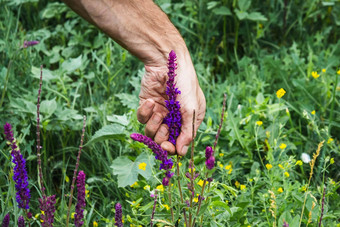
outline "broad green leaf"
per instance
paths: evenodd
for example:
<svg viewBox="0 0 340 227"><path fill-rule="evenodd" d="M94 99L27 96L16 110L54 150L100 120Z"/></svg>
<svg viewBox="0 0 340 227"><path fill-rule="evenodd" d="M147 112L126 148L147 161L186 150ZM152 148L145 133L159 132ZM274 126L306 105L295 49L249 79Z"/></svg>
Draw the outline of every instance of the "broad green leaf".
<svg viewBox="0 0 340 227"><path fill-rule="evenodd" d="M251 4L251 1L249 0L238 0L238 6L241 12L242 11L247 11L249 8Z"/></svg>
<svg viewBox="0 0 340 227"><path fill-rule="evenodd" d="M98 142L103 140L112 139L120 139L124 138L125 134L124 133L125 127L121 126L123 125L115 124L110 124L112 125L107 125L96 131L94 135L88 142L85 146L86 146L92 143Z"/></svg>
<svg viewBox="0 0 340 227"><path fill-rule="evenodd" d="M71 58L67 60L62 63L61 68L62 70L67 72L68 73L72 72L81 67L82 63L83 63L82 59L82 55L81 55L76 58Z"/></svg>
<svg viewBox="0 0 340 227"><path fill-rule="evenodd" d="M55 98L51 100L45 100L41 102L40 107L40 112L46 114L47 116L48 117L52 115L55 111L57 108L57 104L55 100Z"/></svg>
<svg viewBox="0 0 340 227"><path fill-rule="evenodd" d="M139 102L138 98L137 96L125 93L120 93L122 94L116 94L115 96L119 98L121 103L125 106L126 106L131 109L137 109Z"/></svg>
<svg viewBox="0 0 340 227"><path fill-rule="evenodd" d="M111 116L107 116L107 120L110 122L112 122L120 124L124 126L127 126L129 124L129 120L126 115L113 115Z"/></svg>
<svg viewBox="0 0 340 227"><path fill-rule="evenodd" d="M248 14L247 18L248 20L257 21L267 21L267 18L259 12L253 12L249 14Z"/></svg>
<svg viewBox="0 0 340 227"><path fill-rule="evenodd" d="M232 14L229 8L225 7L226 6L222 6L213 10L213 13L217 15L229 16L232 15Z"/></svg>
<svg viewBox="0 0 340 227"><path fill-rule="evenodd" d="M243 20L247 18L248 14L247 12L241 11L237 9L235 9L236 16L237 16L239 20Z"/></svg>
<svg viewBox="0 0 340 227"><path fill-rule="evenodd" d="M55 79L57 79L57 77L53 75L51 71L47 69L43 68L43 72L42 79L44 81L49 81ZM35 78L40 79L40 76L41 72L40 68L32 66L31 72L31 76Z"/></svg>

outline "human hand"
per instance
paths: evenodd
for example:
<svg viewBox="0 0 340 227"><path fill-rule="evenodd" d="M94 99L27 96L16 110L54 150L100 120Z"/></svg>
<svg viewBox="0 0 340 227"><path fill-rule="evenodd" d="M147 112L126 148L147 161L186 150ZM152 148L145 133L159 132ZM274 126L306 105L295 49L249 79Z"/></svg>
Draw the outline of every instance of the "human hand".
<svg viewBox="0 0 340 227"><path fill-rule="evenodd" d="M206 104L204 95L198 83L197 77L192 63L190 57L180 56L177 59L177 67L175 80L176 86L181 92L177 97L177 98L181 105L182 123L181 132L176 141L176 147L168 141L169 134L167 124L162 124L164 118L168 112L165 106L165 102L168 98L165 92L166 90L166 85L168 68L164 65L160 66L145 66L145 71L146 71L141 83L141 90L139 95L140 101L140 105L137 112L137 118L141 123L146 124L145 131L146 136L152 138L156 143L161 144L162 148L166 150L171 154L176 154L183 156L187 153L188 147L193 138L192 137L192 128L193 110L195 110L195 123L194 136L195 136L198 128L204 119Z"/></svg>

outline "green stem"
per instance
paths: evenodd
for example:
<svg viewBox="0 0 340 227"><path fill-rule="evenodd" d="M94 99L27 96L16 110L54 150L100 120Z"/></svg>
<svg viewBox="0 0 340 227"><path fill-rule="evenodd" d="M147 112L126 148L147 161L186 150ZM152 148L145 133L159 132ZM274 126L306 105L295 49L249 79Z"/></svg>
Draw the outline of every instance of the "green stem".
<svg viewBox="0 0 340 227"><path fill-rule="evenodd" d="M176 170L177 168L176 174L177 172L178 187L180 195L182 205L184 203L183 196L181 188L179 173L179 157L177 154L176 167L177 167ZM188 226L187 217L186 218L186 213L185 209L183 209L183 213L186 226Z"/></svg>
<svg viewBox="0 0 340 227"><path fill-rule="evenodd" d="M7 88L8 80L9 80L9 76L10 68L12 64L12 60L11 59L7 67L6 77L4 87L2 93L0 104L0 109L2 106L3 102Z"/></svg>

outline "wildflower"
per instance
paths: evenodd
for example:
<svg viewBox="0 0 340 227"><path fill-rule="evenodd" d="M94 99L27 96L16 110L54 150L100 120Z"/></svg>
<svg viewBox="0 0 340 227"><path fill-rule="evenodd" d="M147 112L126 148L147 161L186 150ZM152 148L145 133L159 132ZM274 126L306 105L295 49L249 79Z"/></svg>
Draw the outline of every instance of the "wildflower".
<svg viewBox="0 0 340 227"><path fill-rule="evenodd" d="M158 191L163 192L164 192L164 186L162 185L158 185L156 188Z"/></svg>
<svg viewBox="0 0 340 227"><path fill-rule="evenodd" d="M144 188L144 190L150 190L150 185L145 185Z"/></svg>
<svg viewBox="0 0 340 227"><path fill-rule="evenodd" d="M289 227L289 225L284 219L283 223L283 227Z"/></svg>
<svg viewBox="0 0 340 227"><path fill-rule="evenodd" d="M303 191L306 191L307 189L307 185L306 187L305 185L301 187L302 192Z"/></svg>
<svg viewBox="0 0 340 227"><path fill-rule="evenodd" d="M140 168L138 169L143 169L141 170L145 171L147 164L145 162L141 162L143 163L140 163L138 167Z"/></svg>
<svg viewBox="0 0 340 227"><path fill-rule="evenodd" d="M329 144L333 142L335 140L333 138L329 138L327 142L327 144Z"/></svg>
<svg viewBox="0 0 340 227"><path fill-rule="evenodd" d="M98 223L95 221L93 221L93 227L98 227Z"/></svg>
<svg viewBox="0 0 340 227"><path fill-rule="evenodd" d="M86 176L84 172L83 171L79 171L77 178L77 191L78 189L77 196L77 202L75 210L76 211L75 218L75 226L78 227L82 226L84 222L82 220L84 216L83 214L85 206L86 206L85 197L85 178Z"/></svg>
<svg viewBox="0 0 340 227"><path fill-rule="evenodd" d="M9 213L7 213L4 218L2 222L2 227L8 227L9 226L10 218Z"/></svg>
<svg viewBox="0 0 340 227"><path fill-rule="evenodd" d="M165 210L169 210L170 208L168 205L164 204L163 207L167 209Z"/></svg>
<svg viewBox="0 0 340 227"><path fill-rule="evenodd" d="M295 165L300 165L301 166L303 164L301 160L298 160Z"/></svg>
<svg viewBox="0 0 340 227"><path fill-rule="evenodd" d="M284 168L282 164L278 164L279 167L283 170L284 170Z"/></svg>
<svg viewBox="0 0 340 227"><path fill-rule="evenodd" d="M204 181L200 179L198 183L197 183L200 187L204 187L203 186Z"/></svg>
<svg viewBox="0 0 340 227"><path fill-rule="evenodd" d="M264 123L261 121L256 121L256 123L259 127L260 126Z"/></svg>
<svg viewBox="0 0 340 227"><path fill-rule="evenodd" d="M139 185L137 181L135 182L131 185L129 186L132 188L138 187Z"/></svg>
<svg viewBox="0 0 340 227"><path fill-rule="evenodd" d="M240 187L240 183L237 181L236 180L235 185L238 189Z"/></svg>
<svg viewBox="0 0 340 227"><path fill-rule="evenodd" d="M311 114L314 115L316 115L314 114L316 113L314 109L312 112L311 110Z"/></svg>
<svg viewBox="0 0 340 227"><path fill-rule="evenodd" d="M85 190L86 199L87 197L88 199L90 195L89 190Z"/></svg>
<svg viewBox="0 0 340 227"><path fill-rule="evenodd" d="M27 41L25 40L23 44L22 48L28 48L28 47L36 45L40 43L40 42L35 40L31 41Z"/></svg>
<svg viewBox="0 0 340 227"><path fill-rule="evenodd" d="M177 95L182 93L175 86L176 84L174 80L176 75L175 71L177 64L175 63L176 59L176 55L174 51L173 50L169 53L168 64L168 79L167 84L166 93L168 96L168 100L165 101L166 105L167 108L169 112L168 113L164 119L164 123L168 125L169 131L169 141L175 145L176 145L176 140L180 133L181 129L181 120L180 105L179 101L176 101Z"/></svg>
<svg viewBox="0 0 340 227"><path fill-rule="evenodd" d="M280 88L276 93L276 94L279 99L283 97L285 95L286 91L282 88Z"/></svg>
<svg viewBox="0 0 340 227"><path fill-rule="evenodd" d="M277 192L278 191L280 193L284 192L283 191L283 190L282 187L278 188Z"/></svg>
<svg viewBox="0 0 340 227"><path fill-rule="evenodd" d="M18 221L18 227L25 227L25 220L23 216L21 216L23 215L19 216Z"/></svg>
<svg viewBox="0 0 340 227"><path fill-rule="evenodd" d="M334 158L331 158L330 160L330 164L334 164L335 160L334 162Z"/></svg>
<svg viewBox="0 0 340 227"><path fill-rule="evenodd" d="M77 213L73 212L71 214L71 219L74 219L74 215Z"/></svg>
<svg viewBox="0 0 340 227"><path fill-rule="evenodd" d="M12 157L12 161L15 165L14 169L13 170L13 179L15 183L16 195L16 199L19 208L28 209L29 209L30 195L30 191L28 187L28 178L26 168L26 161L21 154L21 153L19 149L13 136L12 126L8 123L7 122L4 126L4 131L6 139L10 142L12 150L11 153Z"/></svg>
<svg viewBox="0 0 340 227"><path fill-rule="evenodd" d="M240 188L242 191L246 189L246 185L240 185Z"/></svg>
<svg viewBox="0 0 340 227"><path fill-rule="evenodd" d="M228 172L228 174L231 174L233 169L231 168Z"/></svg>
<svg viewBox="0 0 340 227"><path fill-rule="evenodd" d="M231 166L230 164L226 166L225 169L228 170L232 168L232 164Z"/></svg>
<svg viewBox="0 0 340 227"><path fill-rule="evenodd" d="M169 170L172 169L173 163L171 158L168 159L167 154L167 152L160 147L162 146L159 145L151 139L148 137L141 134L134 133L129 136L134 140L143 143L149 147L153 152L156 156L155 157L156 159L161 161L162 162L160 165L160 170L162 169L166 170L166 176L164 177L162 182L163 182L165 186L167 186L170 179L173 175Z"/></svg>
<svg viewBox="0 0 340 227"><path fill-rule="evenodd" d="M223 165L223 164L220 163L219 166L221 168L225 167Z"/></svg>
<svg viewBox="0 0 340 227"><path fill-rule="evenodd" d="M313 71L312 73L312 77L316 79L320 76L316 71Z"/></svg>
<svg viewBox="0 0 340 227"><path fill-rule="evenodd" d="M182 165L182 163L180 162L178 162L178 166L181 167Z"/></svg>
<svg viewBox="0 0 340 227"><path fill-rule="evenodd" d="M115 212L116 210L115 217L115 225L119 227L123 227L122 218L122 207L120 203L117 203L115 206Z"/></svg>
<svg viewBox="0 0 340 227"><path fill-rule="evenodd" d="M224 153L219 153L219 156L222 157L224 156Z"/></svg>
<svg viewBox="0 0 340 227"><path fill-rule="evenodd" d="M301 160L305 163L309 163L311 160L310 155L309 155L306 153L302 153L301 156Z"/></svg>
<svg viewBox="0 0 340 227"><path fill-rule="evenodd" d="M323 67L322 72L325 73L326 71L325 67L324 69Z"/></svg>
<svg viewBox="0 0 340 227"><path fill-rule="evenodd" d="M272 165L268 163L267 165L266 163L266 167L269 171L272 167Z"/></svg>
<svg viewBox="0 0 340 227"><path fill-rule="evenodd" d="M340 70L339 71L338 69L337 74L340 75Z"/></svg>
<svg viewBox="0 0 340 227"><path fill-rule="evenodd" d="M288 172L286 172L284 173L285 177L289 178L288 177L290 176Z"/></svg>
<svg viewBox="0 0 340 227"><path fill-rule="evenodd" d="M214 153L213 149L209 146L208 147L207 145L205 154L206 158L206 163L205 161L206 166L209 170L213 169L215 164L215 159L214 155L213 157ZM223 164L222 167L220 168L223 168Z"/></svg>
<svg viewBox="0 0 340 227"><path fill-rule="evenodd" d="M282 150L286 148L288 146L284 143L281 143L279 147L281 148L279 149L283 149Z"/></svg>
<svg viewBox="0 0 340 227"><path fill-rule="evenodd" d="M56 202L55 195L54 195L46 197L47 196L43 196L43 198L39 199L40 206L41 212L41 219L42 225L43 227L47 227L52 226L54 221L55 205Z"/></svg>
<svg viewBox="0 0 340 227"><path fill-rule="evenodd" d="M69 180L70 180L68 176L66 174L65 179L65 180L68 184Z"/></svg>

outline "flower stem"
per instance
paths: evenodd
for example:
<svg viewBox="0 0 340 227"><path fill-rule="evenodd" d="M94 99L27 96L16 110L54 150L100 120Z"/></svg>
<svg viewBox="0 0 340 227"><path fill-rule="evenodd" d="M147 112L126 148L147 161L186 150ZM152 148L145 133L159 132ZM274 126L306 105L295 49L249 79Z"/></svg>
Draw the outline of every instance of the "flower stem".
<svg viewBox="0 0 340 227"><path fill-rule="evenodd" d="M184 203L182 191L180 182L179 171L179 155L177 155L176 168L177 166L176 170L178 183L178 187L181 200L182 205ZM188 226L186 212L184 207L183 212L184 218L186 226Z"/></svg>
<svg viewBox="0 0 340 227"><path fill-rule="evenodd" d="M200 210L203 197L204 191L206 184L207 180L206 180L208 176L208 174L207 172L203 183L203 184L201 192L199 199L199 204L197 210L196 215L193 221L193 225L191 226L195 226L195 222Z"/></svg>
<svg viewBox="0 0 340 227"><path fill-rule="evenodd" d="M323 190L324 190L323 192L322 203L321 208L321 212L320 216L319 225L317 226L321 227L322 220L323 218L324 210L325 196L327 186L325 186Z"/></svg>
<svg viewBox="0 0 340 227"><path fill-rule="evenodd" d="M174 214L172 204L171 189L171 179L169 180L168 193L169 203L171 212L172 222L173 224L174 222Z"/></svg>
<svg viewBox="0 0 340 227"><path fill-rule="evenodd" d="M191 227L192 215L193 200L194 192L194 142L195 124L195 110L193 110L192 130L192 134L191 151L191 158L190 163L191 173L190 184L191 188L190 203L189 221L189 226L187 227Z"/></svg>
<svg viewBox="0 0 340 227"><path fill-rule="evenodd" d="M155 212L155 210L157 202L157 190L155 190L154 202L153 209L150 222L150 227L153 227L153 220Z"/></svg>
<svg viewBox="0 0 340 227"><path fill-rule="evenodd" d="M215 151L216 146L218 141L218 139L220 135L221 130L224 119L224 115L226 104L226 100L227 96L228 95L224 94L223 105L222 109L220 122L218 131L217 132L216 137L214 143L213 150Z"/></svg>

